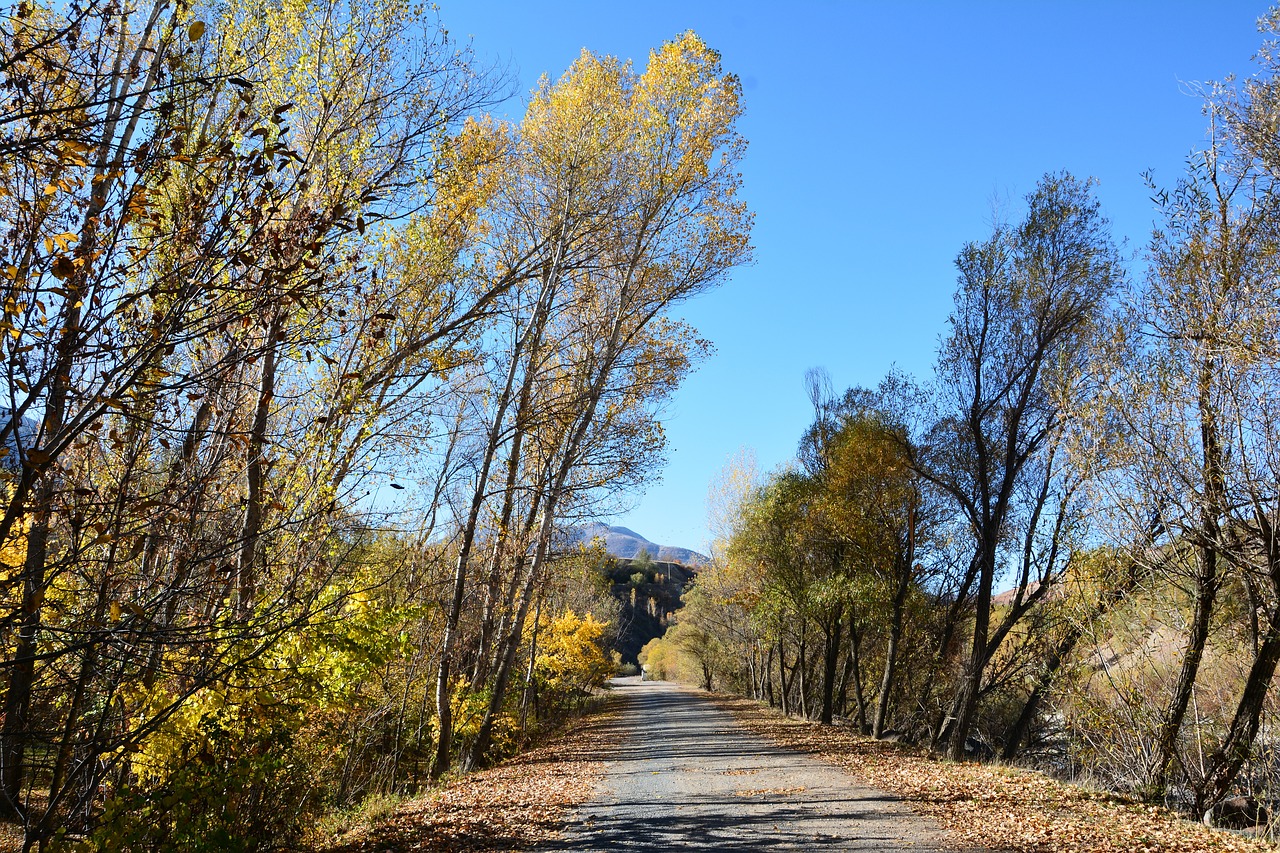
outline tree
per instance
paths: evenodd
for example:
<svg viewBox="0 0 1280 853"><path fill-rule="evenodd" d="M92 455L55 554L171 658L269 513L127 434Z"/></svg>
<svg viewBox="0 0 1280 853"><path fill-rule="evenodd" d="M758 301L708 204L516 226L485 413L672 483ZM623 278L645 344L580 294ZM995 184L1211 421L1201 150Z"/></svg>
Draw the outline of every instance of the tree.
<svg viewBox="0 0 1280 853"><path fill-rule="evenodd" d="M807 717L810 705L810 631L815 621L826 628L829 646L839 647L832 633L833 611L843 612L842 584L825 537L821 537L815 510L816 489L814 480L795 470L783 470L768 478L743 506L741 519L728 549L730 564L739 567L740 572L759 577L759 590L754 615L776 648L783 711L796 707ZM789 675L786 664L788 643L796 652Z"/></svg>
<svg viewBox="0 0 1280 853"><path fill-rule="evenodd" d="M994 651L990 620L993 583L1010 538L1019 495L1029 498L1020 538L1030 543L1043 522L1053 529L1058 522L1042 515L1060 470L1053 449L1070 408L1069 395L1110 294L1122 277L1119 259L1089 184L1064 175L1047 175L1028 198L1028 216L1017 226L999 226L988 241L966 245L956 260L960 276L949 332L942 345L936 371L942 416L919 451L917 471L950 496L971 530L971 555L964 588L974 584L972 644L947 732L951 757L962 759L983 685L983 675ZM1048 589L1042 585L1036 593L1027 588L1024 598L1034 600Z"/></svg>
<svg viewBox="0 0 1280 853"><path fill-rule="evenodd" d="M1152 572L1190 586L1192 605L1180 667L1161 717L1143 789L1145 796L1160 800L1165 794L1224 584L1237 573L1250 595L1255 625L1251 668L1231 722L1208 758L1203 780L1187 779L1199 812L1225 797L1252 744L1280 652L1275 616L1280 614L1271 543L1277 504L1274 492L1276 435L1267 399L1276 389L1273 289L1278 206L1273 181L1246 152L1232 150L1225 139L1215 138L1212 147L1192 158L1187 175L1171 192L1158 192L1164 221L1151 240L1149 274L1121 319L1124 336L1113 355L1109 403L1127 441L1114 452L1116 468L1109 483L1133 510L1127 516L1131 528L1142 530L1143 514L1156 518L1159 535L1141 556ZM1235 118L1245 120L1248 110L1241 106Z"/></svg>
<svg viewBox="0 0 1280 853"><path fill-rule="evenodd" d="M709 346L674 316L679 301L717 284L749 256L750 215L739 197L739 86L691 32L653 52L647 71L587 52L561 82L543 81L517 127L477 115L503 85L450 41L432 12L393 0L291 4L237 0L218 6L91 2L61 7L20 2L0 18L0 276L6 411L0 421L1 480L0 654L6 677L0 732L0 809L25 825L28 846L47 843L65 822L94 842L139 847L187 844L204 834L291 841L311 814L373 791L416 787L427 763L439 774L457 755L459 730L470 762L483 761L495 722L508 720L517 659L527 654L524 699L538 682L579 683L556 669L558 653L599 646L603 609L562 630L540 614L584 610L565 591L559 528L641 482L663 454L658 408ZM170 821L138 820L148 797L184 803Z"/></svg>
<svg viewBox="0 0 1280 853"><path fill-rule="evenodd" d="M886 728L904 626L908 597L920 581L916 549L927 526L923 490L911 466L911 448L906 426L895 422L883 411L893 385L889 381L879 394L855 388L846 393L837 411L837 427L832 438L826 479L833 525L876 590L877 602L867 609L877 610L887 598L889 621L884 664L871 731L878 738Z"/></svg>
<svg viewBox="0 0 1280 853"><path fill-rule="evenodd" d="M163 731L199 694L247 671L287 637L343 608L328 583L351 569L339 544L351 531L338 506L373 452L387 452L386 428L407 396L459 365L458 343L510 281L444 294L476 234L465 198L483 194L471 150L449 141L460 118L486 99L489 85L422 15L398 4L291 7L234 3L214 11L160 3L137 7L91 3L59 11L24 3L5 16L1 208L8 223L1 248L8 312L5 442L19 456L0 529L31 529L10 623L0 776L7 811L26 822L29 841L45 838L59 815L91 816L100 810L102 791L122 791L131 777L129 755ZM406 291L386 288L362 261L379 255L378 222L411 213L419 218L410 242L431 250L412 294L439 312L388 310ZM50 742L48 805L41 816L29 810L31 742ZM420 181L448 174L439 193ZM31 412L41 412L38 428L24 427Z"/></svg>
<svg viewBox="0 0 1280 853"><path fill-rule="evenodd" d="M502 595L491 563L487 623L497 621L497 627L480 629L486 654L474 670L486 674L491 698L476 739L467 747L467 764L483 762L492 725L501 714L527 616L550 560L557 523L564 513L638 478L660 451L663 434L647 412L675 387L705 346L689 329L668 316L678 302L721 281L728 270L748 257L749 214L738 200L736 164L743 144L733 128L739 111L737 81L719 70L718 57L690 32L654 52L643 75L613 59L584 54L557 84L543 80L514 139L516 186L541 188L495 207L495 221L528 224L510 238L537 246L539 285L547 295L546 346L529 349L510 414L513 431L498 433L500 418L493 421L489 436L501 435L507 459L505 488L518 490L510 501L503 497L497 531L515 562ZM445 733L437 750L436 773L449 764ZM466 581L462 560L454 584L455 603ZM521 522L513 519L517 495L525 495Z"/></svg>

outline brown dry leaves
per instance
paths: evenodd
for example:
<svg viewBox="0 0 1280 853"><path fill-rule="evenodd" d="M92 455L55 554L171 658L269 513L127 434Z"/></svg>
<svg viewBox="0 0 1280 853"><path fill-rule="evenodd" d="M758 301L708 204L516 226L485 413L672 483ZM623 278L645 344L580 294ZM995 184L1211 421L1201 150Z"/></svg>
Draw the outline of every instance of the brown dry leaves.
<svg viewBox="0 0 1280 853"><path fill-rule="evenodd" d="M939 761L918 750L873 740L842 728L791 719L750 700L715 696L717 703L730 712L747 728L781 745L814 755L843 768L865 784L893 793L949 830L958 847L1026 851L1095 851L1149 853L1276 853L1276 846L1190 822L1163 808L1148 806L1112 795L1065 784L1035 772L1002 766Z"/></svg>
<svg viewBox="0 0 1280 853"><path fill-rule="evenodd" d="M497 767L458 778L425 796L400 807L390 819L372 829L360 830L320 849L316 853L383 853L524 850L557 837L569 809L591 798L602 775L602 762L596 759L616 733L610 730L615 714L601 713L579 720L573 728L542 747L520 755Z"/></svg>
<svg viewBox="0 0 1280 853"><path fill-rule="evenodd" d="M795 787L767 788L759 789L742 789L733 791L735 796L747 798L758 797L780 796L784 797L804 792L807 788L804 786L797 786Z"/></svg>

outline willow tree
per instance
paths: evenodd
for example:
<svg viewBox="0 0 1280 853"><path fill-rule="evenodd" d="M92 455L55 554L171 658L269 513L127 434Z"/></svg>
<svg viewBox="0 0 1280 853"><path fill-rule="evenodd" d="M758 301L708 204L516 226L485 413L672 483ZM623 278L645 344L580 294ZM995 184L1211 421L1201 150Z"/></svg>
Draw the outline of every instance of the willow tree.
<svg viewBox="0 0 1280 853"><path fill-rule="evenodd" d="M1160 536L1134 556L1149 572L1189 589L1191 607L1180 662L1153 734L1150 763L1141 769L1143 794L1163 799L1183 747L1184 723L1220 606L1219 595L1233 576L1248 595L1252 661L1231 720L1201 765L1204 775L1188 769L1183 780L1201 811L1226 796L1251 748L1280 655L1280 564L1277 560L1275 525L1280 508L1275 495L1277 421L1269 400L1276 390L1278 342L1274 296L1280 203L1264 162L1218 136L1209 150L1193 156L1187 176L1171 191L1156 194L1164 217L1150 244L1150 272L1123 312L1124 345L1114 348L1108 395L1112 418L1124 440L1115 448L1109 481L1120 501L1131 532L1154 526Z"/></svg>
<svg viewBox="0 0 1280 853"><path fill-rule="evenodd" d="M1223 487L1228 504L1226 558L1243 576L1250 596L1252 660L1229 724L1210 753L1204 777L1195 788L1197 807L1213 807L1229 793L1252 751L1280 657L1280 505L1275 486L1280 477L1280 421L1272 404L1280 387L1280 319L1276 312L1277 249L1280 245L1280 159L1274 127L1280 104L1280 59L1270 41L1258 52L1262 71L1245 82L1238 93L1223 86L1213 106L1213 115L1223 117L1223 143L1227 156L1213 150L1204 160L1205 168L1185 182L1197 192L1184 194L1196 202L1169 232L1195 238L1182 240L1182 251L1204 257L1190 299L1169 304L1192 316L1205 316L1211 304L1226 322L1212 329L1219 360L1220 414L1225 422ZM1280 11L1272 9L1262 26L1273 35L1280 29ZM1159 241L1154 245L1166 249L1159 257L1178 257L1175 240Z"/></svg>
<svg viewBox="0 0 1280 853"><path fill-rule="evenodd" d="M1071 410L1071 394L1084 367L1087 345L1122 274L1119 257L1089 183L1064 174L1045 176L1027 199L1027 217L1016 226L999 226L988 240L967 245L958 256L959 285L935 372L941 417L919 451L917 471L949 496L970 531L970 557L963 589L973 589L971 645L946 731L952 758L963 758L988 666L1003 633L991 629L993 582L1007 554L1025 555L1044 524L1053 532L1059 519L1044 510L1051 505L1061 462L1051 451ZM1046 593L1047 584L1034 589L1022 586L1015 612Z"/></svg>

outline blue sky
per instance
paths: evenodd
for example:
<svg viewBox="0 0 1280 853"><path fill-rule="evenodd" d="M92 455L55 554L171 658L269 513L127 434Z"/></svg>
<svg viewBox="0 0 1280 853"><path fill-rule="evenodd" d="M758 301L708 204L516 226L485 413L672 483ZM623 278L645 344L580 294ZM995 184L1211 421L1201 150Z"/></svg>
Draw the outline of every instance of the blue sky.
<svg viewBox="0 0 1280 853"><path fill-rule="evenodd" d="M661 482L653 484L630 512L612 520L661 543L703 548L706 536L704 503L708 481L741 446L751 447L765 470L789 459L811 415L801 382L808 367L825 366L838 390L855 384L874 385L892 365L926 378L948 313L955 277L953 259L964 242L984 237L1001 211L1017 217L1020 200L1047 170L1098 178L1098 196L1139 270L1154 211L1140 173L1150 168L1162 185L1176 181L1188 154L1204 143L1206 126L1195 84L1253 72L1251 58L1262 41L1255 24L1267 6L1251 2L957 2L953 3L731 2L508 2L504 0L443 0L441 20L457 39L470 41L480 59L510 65L518 91L506 109L517 118L526 94L543 72L558 76L583 49L634 59L642 68L650 49L688 28L697 31L743 81L746 110L740 128L751 144L744 165L744 195L756 212L756 263L735 273L727 285L686 305L683 315L717 346L715 355L684 384L666 415L670 457Z"/></svg>

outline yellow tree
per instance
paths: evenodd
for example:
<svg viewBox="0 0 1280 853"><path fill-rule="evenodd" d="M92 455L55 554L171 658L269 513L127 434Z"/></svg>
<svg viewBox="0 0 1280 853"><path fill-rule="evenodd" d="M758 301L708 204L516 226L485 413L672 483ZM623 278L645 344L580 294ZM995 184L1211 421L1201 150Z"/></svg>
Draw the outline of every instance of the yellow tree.
<svg viewBox="0 0 1280 853"><path fill-rule="evenodd" d="M464 247L474 244L480 165L490 150L458 131L457 122L488 95L488 84L421 11L405 3L230 4L211 9L158 2L141 6L95 3L58 10L20 3L4 19L3 209L14 224L2 247L9 406L2 443L19 457L1 529L29 520L31 529L18 586L0 771L6 809L22 817L27 745L37 731L57 733L47 820L59 814L73 791L96 791L125 746L135 746L205 683L221 679L316 612L332 565L332 518L339 490L370 471L356 465L415 388L445 376L462 357L463 341L511 279L497 277L485 289L458 273ZM376 278L368 260L392 261L412 245L419 278ZM416 216L400 241L385 240L389 216ZM94 778L70 778L70 745L96 752L73 768ZM156 694L134 703L119 688L132 679ZM52 830L48 820L27 825L32 838ZM83 715L91 707L105 708L90 727ZM75 805L86 815L97 806L91 798Z"/></svg>
<svg viewBox="0 0 1280 853"><path fill-rule="evenodd" d="M922 525L923 489L910 464L910 446L905 427L877 409L874 393L852 388L841 402L827 455L829 460L824 477L824 502L835 535L846 542L855 571L863 573L876 593L873 609L880 610L881 602L888 603L889 622L884 666L871 727L874 736L879 737L885 729L903 635L907 598L919 582L916 554Z"/></svg>
<svg viewBox="0 0 1280 853"><path fill-rule="evenodd" d="M740 110L738 81L720 70L718 55L690 32L654 51L643 75L618 62L585 53L555 86L545 79L533 96L523 128L555 175L561 169L583 183L570 210L591 211L593 227L565 247L569 258L581 252L594 263L563 267L561 286L566 288L559 372L552 385L563 417L554 427L554 453L546 457L531 551L505 636L498 637L490 707L468 758L474 764L483 758L494 719L501 713L516 651L537 581L544 570L561 503L572 491L591 449L607 443L608 428L634 422L618 418L639 401L626 382L670 388L689 363L687 332L661 321L677 302L721 282L731 268L747 259L750 216L737 196L737 163L744 145L734 126Z"/></svg>

